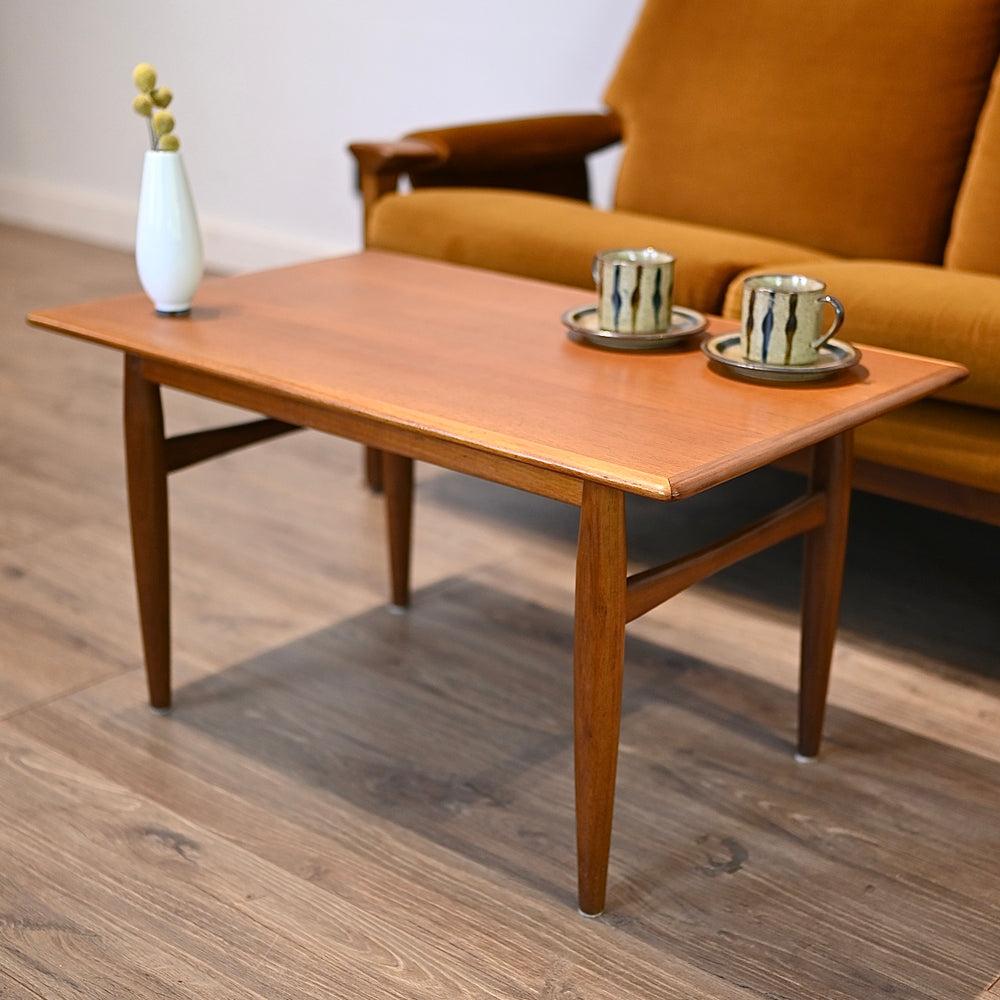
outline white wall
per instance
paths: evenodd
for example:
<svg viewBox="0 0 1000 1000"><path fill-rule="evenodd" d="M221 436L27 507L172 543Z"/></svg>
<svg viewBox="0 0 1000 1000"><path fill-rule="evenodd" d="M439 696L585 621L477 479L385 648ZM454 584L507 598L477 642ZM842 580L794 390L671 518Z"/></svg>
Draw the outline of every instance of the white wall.
<svg viewBox="0 0 1000 1000"><path fill-rule="evenodd" d="M503 117L601 108L601 95L640 6L640 0L506 0L502 4L459 0L364 0L152 0L1 0L0 5L0 219L122 247L131 247L146 123L131 110L133 65L149 61L175 95L173 110L211 265L240 271L356 249L360 244L360 210L347 143L358 138L392 138L413 128ZM597 197L608 200L613 158L603 157L596 164Z"/></svg>

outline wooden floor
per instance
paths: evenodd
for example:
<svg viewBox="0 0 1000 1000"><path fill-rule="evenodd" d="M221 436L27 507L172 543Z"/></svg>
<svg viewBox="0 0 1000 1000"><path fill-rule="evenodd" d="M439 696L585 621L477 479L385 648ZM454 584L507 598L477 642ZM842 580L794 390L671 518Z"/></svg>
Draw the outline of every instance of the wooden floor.
<svg viewBox="0 0 1000 1000"><path fill-rule="evenodd" d="M172 482L177 708L165 718L146 709L124 504L118 355L25 327L27 309L135 289L128 256L0 226L0 998L85 998L482 998L739 1000L1000 999L1000 530L869 497L857 496L824 754L811 766L793 762L798 547L794 542L732 569L630 626L618 795L607 914L589 921L575 911L569 690L575 509L426 467L419 469L414 608L403 616L387 610L381 502L362 486L359 448L309 431L180 473ZM768 471L672 509L638 502L628 509L636 566L698 544L798 487L792 476ZM170 429L188 429L231 419L222 407L173 393L165 397Z"/></svg>

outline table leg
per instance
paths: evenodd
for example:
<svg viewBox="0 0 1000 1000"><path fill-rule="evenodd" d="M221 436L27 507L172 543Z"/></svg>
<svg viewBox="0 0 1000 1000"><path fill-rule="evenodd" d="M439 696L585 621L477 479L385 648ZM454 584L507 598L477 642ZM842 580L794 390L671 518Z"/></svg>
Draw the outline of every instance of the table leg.
<svg viewBox="0 0 1000 1000"><path fill-rule="evenodd" d="M385 495L391 579L392 604L400 608L408 607L410 602L410 561L412 526L413 459L385 452L381 452L382 485Z"/></svg>
<svg viewBox="0 0 1000 1000"><path fill-rule="evenodd" d="M627 558L623 492L597 483L584 483L581 507L576 579L574 673L574 729L579 905L585 915L598 915L604 907L615 789L623 678Z"/></svg>
<svg viewBox="0 0 1000 1000"><path fill-rule="evenodd" d="M365 479L372 492L381 492L383 487L382 464L382 454L380 450L367 446L364 450L364 467Z"/></svg>
<svg viewBox="0 0 1000 1000"><path fill-rule="evenodd" d="M143 378L141 358L126 354L124 373L124 423L127 481L134 566L150 703L154 709L168 710L171 701L170 656L170 585L167 480L163 415L159 385Z"/></svg>
<svg viewBox="0 0 1000 1000"><path fill-rule="evenodd" d="M819 754L832 655L839 613L847 535L852 472L853 438L850 430L815 446L811 479L811 491L826 493L826 516L823 524L805 534L802 604L798 755L800 759L810 759Z"/></svg>

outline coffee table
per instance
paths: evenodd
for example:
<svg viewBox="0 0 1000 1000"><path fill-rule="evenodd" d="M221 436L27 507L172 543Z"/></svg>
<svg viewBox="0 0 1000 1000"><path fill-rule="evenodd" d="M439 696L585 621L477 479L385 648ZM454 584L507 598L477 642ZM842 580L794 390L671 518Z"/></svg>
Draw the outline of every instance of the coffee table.
<svg viewBox="0 0 1000 1000"><path fill-rule="evenodd" d="M839 604L849 505L853 427L960 379L966 371L957 365L866 347L860 364L822 383L768 385L743 382L713 368L694 344L663 352L611 352L569 341L560 315L588 298L581 290L370 249L359 254L203 283L188 318L158 317L142 294L33 312L28 322L124 352L124 416L131 529L150 702L157 709L170 705L170 635L167 477L170 472L241 445L305 426L360 442L382 458L393 602L408 604L414 460L421 460L573 504L581 508L576 571L574 662L574 726L579 902L583 914L598 914L604 906L618 750L625 625L693 583L742 558L798 534L805 534L798 753L807 759L818 753ZM625 494L675 502L809 447L812 472L802 497L705 549L665 565L628 575ZM165 438L160 388L166 385L266 415L253 423ZM712 317L708 336L737 326Z"/></svg>

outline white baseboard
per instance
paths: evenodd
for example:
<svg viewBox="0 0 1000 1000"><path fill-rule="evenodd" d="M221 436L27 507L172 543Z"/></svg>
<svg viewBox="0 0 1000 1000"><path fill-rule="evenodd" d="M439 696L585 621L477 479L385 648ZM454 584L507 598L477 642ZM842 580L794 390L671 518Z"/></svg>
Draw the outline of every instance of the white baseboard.
<svg viewBox="0 0 1000 1000"><path fill-rule="evenodd" d="M123 250L134 248L136 205L135 200L121 199L86 190L10 177L0 177L0 221ZM236 273L275 267L310 259L352 252L360 247L340 244L335 240L322 241L200 215L206 267L224 273Z"/></svg>

